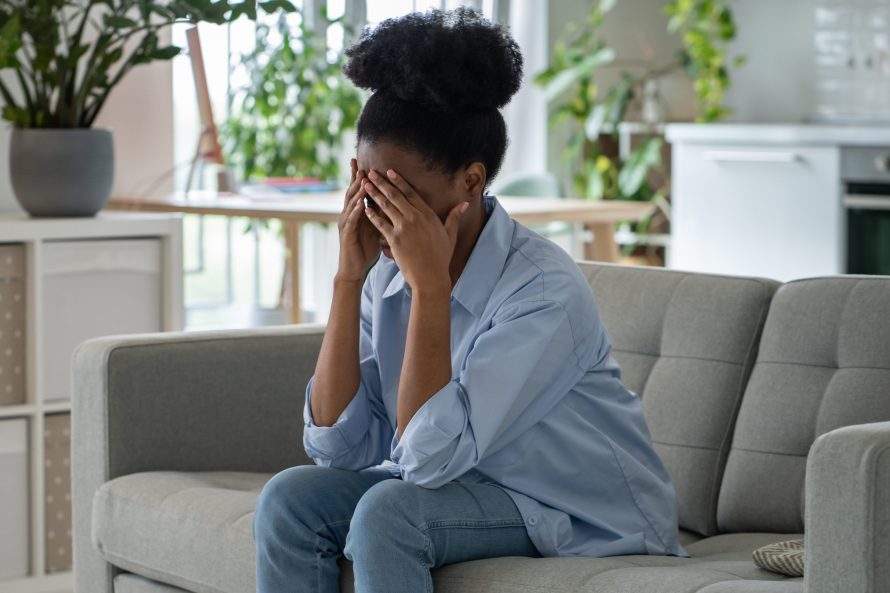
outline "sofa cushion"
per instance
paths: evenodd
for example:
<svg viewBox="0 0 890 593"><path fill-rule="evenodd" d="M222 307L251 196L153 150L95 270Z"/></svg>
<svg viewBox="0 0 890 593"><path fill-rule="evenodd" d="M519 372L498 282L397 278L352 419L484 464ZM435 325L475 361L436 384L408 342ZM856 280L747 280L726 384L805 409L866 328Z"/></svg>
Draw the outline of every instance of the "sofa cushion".
<svg viewBox="0 0 890 593"><path fill-rule="evenodd" d="M750 578L768 584L792 584L792 589L761 589L761 593L803 593L803 577L789 578L758 568L751 559L752 549L777 539L788 539L785 535L761 534L735 534L731 537L717 536L705 539L687 548L693 558L641 555L600 558L533 558L511 557L480 560L445 566L433 572L436 593L677 593L697 592L708 586L724 586L733 582L743 583ZM353 593L351 567L347 567L341 583L343 593ZM723 593L723 588L714 588L710 593Z"/></svg>
<svg viewBox="0 0 890 593"><path fill-rule="evenodd" d="M253 593L255 589L255 550L251 523L258 494L273 474L233 472L158 472L136 473L111 480L102 486L94 498L93 543L110 563L133 574L197 593ZM601 558L495 558L446 566L433 572L437 592L612 593L626 592L679 593L726 581L752 579L774 582L784 577L758 568L750 557L754 548L800 534L725 534L700 540L690 533L682 537L692 558L636 555ZM158 593L170 590L139 578L115 576L120 593ZM351 563L342 559L341 590L353 592Z"/></svg>
<svg viewBox="0 0 890 593"><path fill-rule="evenodd" d="M93 500L92 543L109 562L130 572L199 593L255 591L255 549L252 524L255 506L262 487L274 474L239 472L182 472L160 471L126 475L107 482L97 490Z"/></svg>
<svg viewBox="0 0 890 593"><path fill-rule="evenodd" d="M654 447L672 478L677 496L680 527L705 535L717 533L716 512L719 487L743 390L756 356L757 346L770 301L779 284L772 280L722 276L580 262L581 271L587 276L612 344L613 355L621 367L623 384L641 396Z"/></svg>
<svg viewBox="0 0 890 593"><path fill-rule="evenodd" d="M164 584L142 576L130 573L121 573L114 577L113 581L114 593L189 593L185 590L171 585Z"/></svg>
<svg viewBox="0 0 890 593"><path fill-rule="evenodd" d="M720 492L717 517L721 531L755 531L800 532L804 531L804 480L807 454L815 438L824 433L846 425L890 420L890 277L853 276L799 280L783 285L775 295L763 333L759 354L743 399Z"/></svg>

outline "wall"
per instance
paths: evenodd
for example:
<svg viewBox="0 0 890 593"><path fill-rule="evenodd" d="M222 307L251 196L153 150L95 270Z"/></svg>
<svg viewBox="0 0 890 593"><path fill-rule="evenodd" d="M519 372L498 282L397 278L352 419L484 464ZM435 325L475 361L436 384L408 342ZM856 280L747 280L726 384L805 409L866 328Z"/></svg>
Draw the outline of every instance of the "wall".
<svg viewBox="0 0 890 593"><path fill-rule="evenodd" d="M732 73L732 86L727 94L726 103L736 111L729 120L740 122L800 122L814 112L815 69L813 64L814 0L733 0L731 4L738 27L737 36L730 49L733 55L747 55L748 63Z"/></svg>
<svg viewBox="0 0 890 593"><path fill-rule="evenodd" d="M11 126L4 120L0 120L0 212L21 211L13 195L12 188L9 176L9 141L11 133ZM4 71L0 73L0 78L7 87L15 88L13 82L15 77L9 71ZM0 98L0 108L5 103Z"/></svg>

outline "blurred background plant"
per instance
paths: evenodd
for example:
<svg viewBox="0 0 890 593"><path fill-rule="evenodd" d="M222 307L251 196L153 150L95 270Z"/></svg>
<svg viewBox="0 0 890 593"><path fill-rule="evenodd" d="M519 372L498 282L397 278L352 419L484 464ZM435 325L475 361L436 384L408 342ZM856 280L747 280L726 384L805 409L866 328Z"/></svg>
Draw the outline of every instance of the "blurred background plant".
<svg viewBox="0 0 890 593"><path fill-rule="evenodd" d="M339 152L345 133L354 127L362 104L361 95L342 75L343 52L327 49L327 28L344 18L329 19L323 9L318 20L312 26L301 12L278 14L273 26L263 23L256 25L256 46L251 52L240 55L239 66L247 75L247 83L233 90L230 116L221 127L220 134L226 159L239 182L255 182L271 177L312 177L336 183L341 172L342 156Z"/></svg>
<svg viewBox="0 0 890 593"><path fill-rule="evenodd" d="M564 39L555 43L551 66L537 75L534 82L544 87L546 99L551 106L550 123L571 122L571 133L564 154L570 164L574 195L588 199L617 199L653 202L657 207L653 215L631 226L637 236L647 233L654 215L659 213L669 222L669 176L663 165L664 142L659 127L666 117L657 92L659 79L680 70L685 71L691 79L696 98L697 121L707 123L718 121L732 112L724 104L724 94L731 81L727 44L735 38L736 28L731 11L725 0L671 0L663 6L669 31L681 36L682 48L675 57L663 64L649 64L641 70L621 69L617 82L603 89L598 83L599 70L605 66L618 67L616 51L607 45L602 31L603 23L618 0L589 0L590 6L585 23L571 23L564 33ZM624 155L618 154L619 134L631 103L642 99L642 126L638 126L647 136ZM634 250L634 244L622 246L624 256ZM732 59L732 66L742 66L744 57Z"/></svg>

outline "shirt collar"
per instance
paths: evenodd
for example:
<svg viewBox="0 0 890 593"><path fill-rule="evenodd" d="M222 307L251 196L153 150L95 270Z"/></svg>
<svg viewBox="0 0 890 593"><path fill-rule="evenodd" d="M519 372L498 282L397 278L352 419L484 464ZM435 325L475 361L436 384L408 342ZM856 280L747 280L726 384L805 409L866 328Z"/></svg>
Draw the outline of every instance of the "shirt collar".
<svg viewBox="0 0 890 593"><path fill-rule="evenodd" d="M510 249L515 224L494 196L483 196L483 202L486 212L490 213L465 266L452 292L452 297L477 317L481 316L493 290L499 280ZM410 287L406 283L402 274L399 270L393 277L381 297L387 298L404 290L410 295Z"/></svg>

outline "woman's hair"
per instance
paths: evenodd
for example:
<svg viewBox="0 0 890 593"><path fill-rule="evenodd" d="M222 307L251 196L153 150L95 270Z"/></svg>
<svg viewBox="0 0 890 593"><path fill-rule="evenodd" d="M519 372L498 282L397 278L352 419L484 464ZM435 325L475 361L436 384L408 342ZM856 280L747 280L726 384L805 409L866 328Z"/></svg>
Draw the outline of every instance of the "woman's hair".
<svg viewBox="0 0 890 593"><path fill-rule="evenodd" d="M504 28L485 19L473 9L462 7L452 11L434 10L386 20L373 29L365 29L357 43L346 50L348 61L343 71L358 87L374 91L364 107L357 124L358 141L387 141L422 154L430 165L451 173L474 161L484 163L488 181L494 178L501 166L507 146L506 124L499 111L519 88L522 74L522 56L516 43Z"/></svg>

